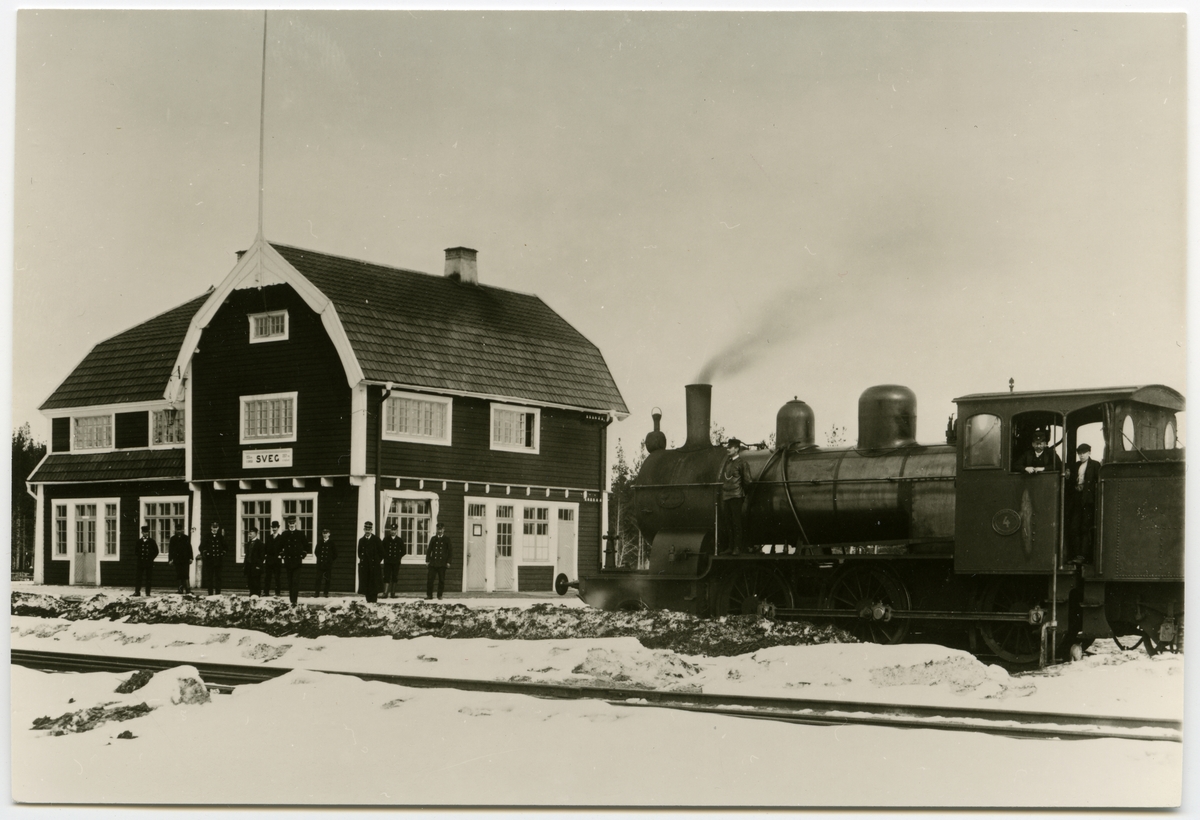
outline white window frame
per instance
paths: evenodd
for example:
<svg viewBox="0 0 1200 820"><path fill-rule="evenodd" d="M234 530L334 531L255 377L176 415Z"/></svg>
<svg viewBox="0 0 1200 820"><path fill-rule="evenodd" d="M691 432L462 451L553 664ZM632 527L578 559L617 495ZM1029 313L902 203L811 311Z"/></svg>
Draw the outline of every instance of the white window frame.
<svg viewBox="0 0 1200 820"><path fill-rule="evenodd" d="M507 520L513 524L511 561L515 582L521 567L553 567L574 577L578 576L581 506L578 502L545 500L529 498L503 498L468 495L463 497L463 544L454 546L463 550L463 562L462 591L467 591L466 542L469 537L470 518L467 514L470 504L482 504L485 508L485 584L487 591L495 591L500 530L499 508L504 506L513 507L513 517ZM527 561L523 559L524 507L549 509L548 529L549 539L548 561ZM558 558L561 547L560 513L563 509L570 511L573 517L574 535L570 544L574 557L574 565L570 567L558 567Z"/></svg>
<svg viewBox="0 0 1200 820"><path fill-rule="evenodd" d="M115 418L113 413L88 413L90 414L72 415L70 419L70 452L90 452L95 453L113 451L115 446ZM76 421L90 418L108 418L108 443L102 446L86 447L79 446L76 436Z"/></svg>
<svg viewBox="0 0 1200 820"><path fill-rule="evenodd" d="M490 407L489 420L489 441L491 450L532 454L538 454L540 450L540 408L496 403L492 403ZM533 447L497 442L495 432L496 414L498 410L524 414L533 414Z"/></svg>
<svg viewBox="0 0 1200 820"><path fill-rule="evenodd" d="M116 562L120 560L121 548L121 521L119 496L108 498L57 498L50 503L53 508L66 506L66 554L57 554L57 509L52 513L55 521L53 533L54 541L51 552L51 560L72 563L72 572L76 541L76 505L95 505L97 509L97 554L100 562ZM116 509L115 521L116 525L116 552L112 555L106 555L104 551L107 515L106 510L107 505L114 505Z"/></svg>
<svg viewBox="0 0 1200 820"><path fill-rule="evenodd" d="M189 508L190 496L145 496L138 499L139 519L139 539L142 526L147 526L146 505L151 503L156 504L183 504L184 508L182 516L183 520L182 532L190 538L190 513ZM169 560L169 537L165 539L159 539L152 529L151 536L155 538L159 551L156 561L161 561L165 562ZM177 518L173 514L168 518ZM163 517L155 515L156 519Z"/></svg>
<svg viewBox="0 0 1200 820"><path fill-rule="evenodd" d="M287 530L284 508L284 500L311 500L313 505L313 524L312 541L310 545L310 553L304 557L303 564L316 564L314 548L320 537L318 492L280 492L278 493L253 493L237 494L235 501L236 520L235 527L235 559L238 564L244 563L245 550L244 531L242 526L243 502L270 500L270 520L280 522L280 535ZM264 541L270 536L270 531L263 532L260 526L260 539Z"/></svg>
<svg viewBox="0 0 1200 820"><path fill-rule="evenodd" d="M51 505L53 509L52 515L53 521L51 559L58 561L69 561L71 554L71 535L72 531L70 517L70 504L63 500L57 498ZM63 526L61 544L63 552L59 553L59 524L60 520ZM58 514L61 508L62 516Z"/></svg>
<svg viewBox="0 0 1200 820"><path fill-rule="evenodd" d="M168 407L149 411L149 449L177 449L186 447L187 431L186 408L175 408L176 416L176 424L180 427L179 431L180 439L174 442L160 443L155 443L156 427L156 419L160 414L164 414L173 409Z"/></svg>
<svg viewBox="0 0 1200 820"><path fill-rule="evenodd" d="M252 344L282 341L289 339L290 325L288 310L279 310L248 314L249 328L249 342ZM283 318L283 330L282 334L262 336L258 335L256 328L256 319L272 317L281 315Z"/></svg>
<svg viewBox="0 0 1200 820"><path fill-rule="evenodd" d="M384 490L381 494L381 514L382 520L380 538L387 534L386 526L392 500L427 500L430 505L430 514L429 537L432 538L436 533L439 517L440 500L438 494L433 492L414 490ZM425 556L423 552L417 553L415 544L408 544L408 552L402 559L402 564L425 564Z"/></svg>
<svg viewBox="0 0 1200 820"><path fill-rule="evenodd" d="M393 391L385 401L384 412L384 425L383 436L384 440L391 441L450 446L452 442L452 420L453 402L451 398L426 394ZM445 409L445 421L443 435L440 437L401 432L389 431L387 422L391 414L388 404L394 400L412 400L444 405Z"/></svg>
<svg viewBox="0 0 1200 820"><path fill-rule="evenodd" d="M240 410L239 415L239 443L243 445L265 443L288 442L295 442L297 438L298 406L298 391L277 393L249 395L239 397ZM274 400L278 399L291 399L292 403L291 422L291 433L287 435L274 437L263 436L247 437L246 432L246 416L248 403L254 402Z"/></svg>

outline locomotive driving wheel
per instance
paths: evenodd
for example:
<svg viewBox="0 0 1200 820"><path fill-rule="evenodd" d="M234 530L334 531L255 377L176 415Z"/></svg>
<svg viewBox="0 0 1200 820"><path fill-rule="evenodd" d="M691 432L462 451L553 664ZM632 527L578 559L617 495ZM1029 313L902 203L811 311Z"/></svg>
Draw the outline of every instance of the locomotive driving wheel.
<svg viewBox="0 0 1200 820"><path fill-rule="evenodd" d="M769 615L775 608L791 608L793 604L792 590L786 580L773 570L760 570L749 569L730 575L719 584L717 591L715 614L722 615L756 614Z"/></svg>
<svg viewBox="0 0 1200 820"><path fill-rule="evenodd" d="M1004 660L1016 664L1030 664L1039 660L1041 648L1041 634L1040 625L1014 621L994 622L983 621L979 626L980 635L991 651ZM980 612L1015 613L1027 613L1036 607L1046 608L1048 604L1045 593L1046 579L1038 577L996 577L988 583L980 600L979 608Z"/></svg>
<svg viewBox="0 0 1200 820"><path fill-rule="evenodd" d="M847 630L863 641L885 644L895 644L903 641L909 631L909 620L891 617L896 610L908 610L911 605L907 590L902 581L886 568L850 563L837 572L829 582L822 596L822 609L849 611L855 614L854 618L845 617L836 619L834 624Z"/></svg>

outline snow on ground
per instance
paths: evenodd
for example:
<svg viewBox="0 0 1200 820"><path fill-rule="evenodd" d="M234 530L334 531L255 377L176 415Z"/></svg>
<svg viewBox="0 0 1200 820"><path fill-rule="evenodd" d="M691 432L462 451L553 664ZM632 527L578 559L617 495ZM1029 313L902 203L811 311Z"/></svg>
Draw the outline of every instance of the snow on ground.
<svg viewBox="0 0 1200 820"><path fill-rule="evenodd" d="M929 730L799 726L587 701L547 701L521 696L409 688L311 671L344 669L439 676L564 681L721 692L1173 717L1183 715L1182 658L1121 651L1104 641L1085 660L1044 673L1013 676L957 650L920 644L891 647L860 644L772 647L737 657L700 657L647 648L633 638L524 640L271 637L255 631L171 624L147 624L12 617L12 647L178 659L182 667L158 674L145 689L119 696L112 690L130 674L51 675L12 667L13 795L18 800L68 802L409 805L871 806L1142 807L1178 805L1181 793L1182 744L1116 740L1038 741ZM267 664L298 669L279 678L198 703L179 696L198 661ZM136 704L158 706L143 716L60 735L30 728L35 720L106 704Z"/></svg>

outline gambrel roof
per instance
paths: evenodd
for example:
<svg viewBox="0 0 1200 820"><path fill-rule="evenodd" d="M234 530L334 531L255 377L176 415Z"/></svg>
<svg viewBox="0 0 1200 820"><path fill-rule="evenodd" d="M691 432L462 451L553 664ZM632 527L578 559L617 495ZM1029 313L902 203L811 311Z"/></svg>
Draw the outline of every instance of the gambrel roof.
<svg viewBox="0 0 1200 820"><path fill-rule="evenodd" d="M382 266L281 245L272 245L286 261L332 301L366 380L463 393L515 398L531 402L628 413L627 408L599 350L538 297L489 286L459 282L449 278Z"/></svg>
<svg viewBox="0 0 1200 820"><path fill-rule="evenodd" d="M82 361L39 407L42 411L88 406L162 400L163 392L192 319L209 297L207 293L95 345Z"/></svg>
<svg viewBox="0 0 1200 820"><path fill-rule="evenodd" d="M629 412L599 350L537 296L265 242L260 236L217 289L99 344L40 407L44 410L180 398L183 376L205 328L233 289L277 282L289 283L321 318L343 362L348 384L394 382L397 386L613 413L622 419Z"/></svg>

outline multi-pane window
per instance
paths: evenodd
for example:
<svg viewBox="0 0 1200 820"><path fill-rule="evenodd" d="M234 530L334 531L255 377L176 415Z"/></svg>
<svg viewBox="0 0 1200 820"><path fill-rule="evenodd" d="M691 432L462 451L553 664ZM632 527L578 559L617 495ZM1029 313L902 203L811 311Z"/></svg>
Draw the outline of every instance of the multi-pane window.
<svg viewBox="0 0 1200 820"><path fill-rule="evenodd" d="M244 560L244 548L249 539L249 532L252 526L258 529L260 539L265 539L270 533L271 511L271 499L256 499L254 500L243 500L241 504L240 525L239 530L241 534L238 545L237 560Z"/></svg>
<svg viewBox="0 0 1200 820"><path fill-rule="evenodd" d="M243 421L242 443L273 440L284 441L296 440L295 427L296 393L245 397L242 400Z"/></svg>
<svg viewBox="0 0 1200 820"><path fill-rule="evenodd" d="M451 400L421 396L416 394L393 394L386 401L384 436L388 439L446 444L450 443Z"/></svg>
<svg viewBox="0 0 1200 820"><path fill-rule="evenodd" d="M408 554L414 556L424 556L430 535L430 527L432 519L431 504L428 499L393 498L390 502L386 518L385 526L390 529L393 524L398 524L399 534L408 546Z"/></svg>
<svg viewBox="0 0 1200 820"><path fill-rule="evenodd" d="M315 500L311 498L284 498L283 503L283 514L285 522L281 522L281 527L286 528L286 519L290 517L295 517L297 530L303 532L310 547L315 546L314 533L314 512Z"/></svg>
<svg viewBox="0 0 1200 820"><path fill-rule="evenodd" d="M530 408L507 407L492 405L492 425L491 442L492 448L516 451L538 452L539 438L538 432L540 411Z"/></svg>
<svg viewBox="0 0 1200 820"><path fill-rule="evenodd" d="M266 341L284 340L288 338L288 319L287 310L249 315L251 343Z"/></svg>
<svg viewBox="0 0 1200 820"><path fill-rule="evenodd" d="M117 505L109 502L105 507L104 532L104 555L110 557L118 555Z"/></svg>
<svg viewBox="0 0 1200 820"><path fill-rule="evenodd" d="M549 561L549 508L543 507L525 507L523 521L522 560L532 562L544 562Z"/></svg>
<svg viewBox="0 0 1200 820"><path fill-rule="evenodd" d="M513 544L513 521L514 507L510 505L501 505L496 507L497 529L497 557L511 557Z"/></svg>
<svg viewBox="0 0 1200 820"><path fill-rule="evenodd" d="M68 555L68 548L67 539L68 535L67 506L62 504L54 506L55 512L55 539L54 543L55 555L65 557Z"/></svg>
<svg viewBox="0 0 1200 820"><path fill-rule="evenodd" d="M181 444L185 442L185 418L183 410L171 409L157 410L152 413L153 422L152 443L158 445Z"/></svg>
<svg viewBox="0 0 1200 820"><path fill-rule="evenodd" d="M177 533L186 533L186 501L172 499L143 501L143 525L150 527L150 535L157 543L160 555L168 555L170 538Z"/></svg>
<svg viewBox="0 0 1200 820"><path fill-rule="evenodd" d="M286 518L294 516L296 520L297 530L303 533L311 549L304 559L305 563L315 563L315 556L310 551L315 544L317 513L317 493L291 494L270 494L238 495L237 500L238 524L235 551L236 559L239 563L245 561L245 546L249 539L250 527L257 527L261 539L266 540L270 535L272 522L280 523L280 534L287 529Z"/></svg>
<svg viewBox="0 0 1200 820"><path fill-rule="evenodd" d="M112 415L99 415L97 416L79 417L73 418L73 449L87 449L112 448Z"/></svg>

